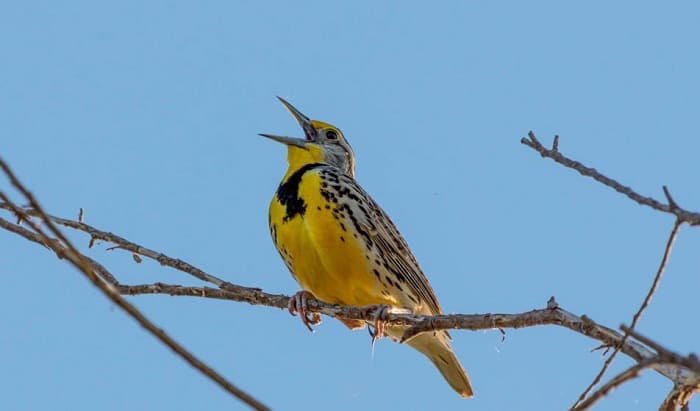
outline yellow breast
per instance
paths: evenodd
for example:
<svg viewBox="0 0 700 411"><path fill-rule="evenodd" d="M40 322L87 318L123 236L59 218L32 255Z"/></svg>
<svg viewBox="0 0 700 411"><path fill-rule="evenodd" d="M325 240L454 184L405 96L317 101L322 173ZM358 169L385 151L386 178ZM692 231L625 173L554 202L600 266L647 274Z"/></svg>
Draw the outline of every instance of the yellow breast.
<svg viewBox="0 0 700 411"><path fill-rule="evenodd" d="M397 300L385 291L373 271L370 255L355 228L342 217L342 210L338 210L337 203L327 193L328 187L324 187L326 194L322 194L323 179L319 171L324 166L319 164L308 164L288 174L270 204L269 216L270 229L275 245L294 277L304 290L309 291L320 299L332 303L359 306L374 304L399 305Z"/></svg>

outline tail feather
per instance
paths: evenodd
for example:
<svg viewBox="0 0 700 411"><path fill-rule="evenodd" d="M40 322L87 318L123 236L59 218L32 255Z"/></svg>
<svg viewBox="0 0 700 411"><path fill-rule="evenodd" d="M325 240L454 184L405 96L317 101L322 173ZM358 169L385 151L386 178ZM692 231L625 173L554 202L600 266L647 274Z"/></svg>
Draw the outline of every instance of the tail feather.
<svg viewBox="0 0 700 411"><path fill-rule="evenodd" d="M447 335L442 331L437 333L426 333L420 334L405 343L427 356L430 360L438 369L444 378L453 389L464 398L469 398L473 397L473 393L469 378L452 349L449 343Z"/></svg>

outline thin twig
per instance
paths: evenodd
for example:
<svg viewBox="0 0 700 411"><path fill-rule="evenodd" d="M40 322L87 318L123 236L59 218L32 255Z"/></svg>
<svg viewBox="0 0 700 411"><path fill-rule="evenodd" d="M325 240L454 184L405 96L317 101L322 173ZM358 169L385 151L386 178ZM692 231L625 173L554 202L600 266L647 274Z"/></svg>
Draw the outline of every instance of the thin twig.
<svg viewBox="0 0 700 411"><path fill-rule="evenodd" d="M674 215L679 219L692 225L696 225L700 224L700 213L686 210L679 207L675 204L664 204L655 199L641 195L636 192L629 187L623 185L611 178L599 173L596 169L590 168L577 161L564 156L559 150L558 146L559 140L556 139L557 146L552 149L546 149L535 136L533 132L529 131L528 138L522 138L521 143L535 150L543 157L549 158L569 168L576 170L582 175L590 177L603 184L625 195L629 198L638 203L666 213L670 213Z"/></svg>
<svg viewBox="0 0 700 411"><path fill-rule="evenodd" d="M657 289L670 257L671 250L683 221L677 218L667 240L662 258L651 286L641 305L633 317L630 329L634 329L644 311L648 306ZM593 380L581 394L571 409L578 409L577 405L581 403L591 391L602 379L605 373L617 355L620 350L621 345L625 343L629 337L629 333L625 332L620 344L616 345L614 350L604 363L601 369ZM667 194L671 202L670 194Z"/></svg>
<svg viewBox="0 0 700 411"><path fill-rule="evenodd" d="M46 215L36 199L23 185L4 161L0 158L0 167L8 177L15 188L26 198L43 222L62 244L64 247L57 247L54 241L17 206L13 203L6 194L0 190L0 197L12 210L18 217L25 221L44 242L49 247L55 250L59 257L65 258L88 278L104 295L121 308L158 339L186 361L231 394L256 410L268 410L269 408L231 383L188 351L148 319L137 309L121 297L111 284L104 282L100 276L96 275L87 259L81 254L53 223L50 218Z"/></svg>
<svg viewBox="0 0 700 411"><path fill-rule="evenodd" d="M640 307L633 317L630 328L634 329L639 319L644 311L648 306L660 283L660 281L664 273L669 260L671 251L676 238L683 221L679 219L677 219L669 235L662 258L651 286Z"/></svg>

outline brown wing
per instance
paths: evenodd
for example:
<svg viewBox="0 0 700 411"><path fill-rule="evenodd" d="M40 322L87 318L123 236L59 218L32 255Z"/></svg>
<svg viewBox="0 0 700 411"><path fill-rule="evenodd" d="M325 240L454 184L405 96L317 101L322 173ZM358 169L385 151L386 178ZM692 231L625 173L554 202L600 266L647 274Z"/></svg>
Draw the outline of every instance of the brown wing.
<svg viewBox="0 0 700 411"><path fill-rule="evenodd" d="M336 169L332 169L334 173L334 180L338 181L339 206L346 208L352 223L360 227L360 232L372 249L377 252L386 265L385 266L402 284L406 284L417 298L426 304L431 314L440 314L441 310L433 290L407 244L394 224L388 216L363 188L351 177L337 173Z"/></svg>

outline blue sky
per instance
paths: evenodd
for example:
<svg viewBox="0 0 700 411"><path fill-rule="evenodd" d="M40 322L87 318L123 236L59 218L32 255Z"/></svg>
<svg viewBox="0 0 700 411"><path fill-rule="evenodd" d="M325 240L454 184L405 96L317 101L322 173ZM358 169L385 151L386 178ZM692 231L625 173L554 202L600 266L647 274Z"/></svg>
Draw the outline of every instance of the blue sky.
<svg viewBox="0 0 700 411"><path fill-rule="evenodd" d="M52 214L76 218L80 206L86 210L86 222L187 261L231 282L289 295L298 289L273 247L267 228L267 205L286 167L284 148L256 135L260 132L299 135L300 129L273 96L284 96L310 117L333 123L344 131L357 154L357 179L389 213L410 244L447 313L518 312L543 307L552 294L567 309L612 327L631 320L654 276L673 218L641 207L602 186L542 158L518 142L531 129L546 143L558 132L561 151L659 200L665 183L683 207L699 210L697 127L700 61L697 51L699 6L690 2L655 4L648 2L461 2L381 4L377 2L134 2L75 2L0 5L0 122L2 155ZM505 343L498 331L453 331L455 349L473 379L476 398L466 402L453 393L427 361L409 348L381 340L372 354L366 332L350 332L329 318L313 335L284 311L229 302L160 296L141 296L129 299L188 348L248 392L276 409L566 409L592 379L603 361L594 341L556 326L507 331ZM106 300L77 273L46 250L1 232L3 298L0 304L0 391L5 409L240 409L240 404L181 361ZM684 226L660 289L637 329L681 353L697 351L700 334L691 309L697 300L700 234ZM130 255L99 245L88 251L126 283L198 284L193 279L149 261L135 265ZM670 389L670 382L649 370L602 402L596 410L655 409ZM632 363L621 357L611 371L618 372ZM85 248L89 238L73 232L71 237Z"/></svg>

